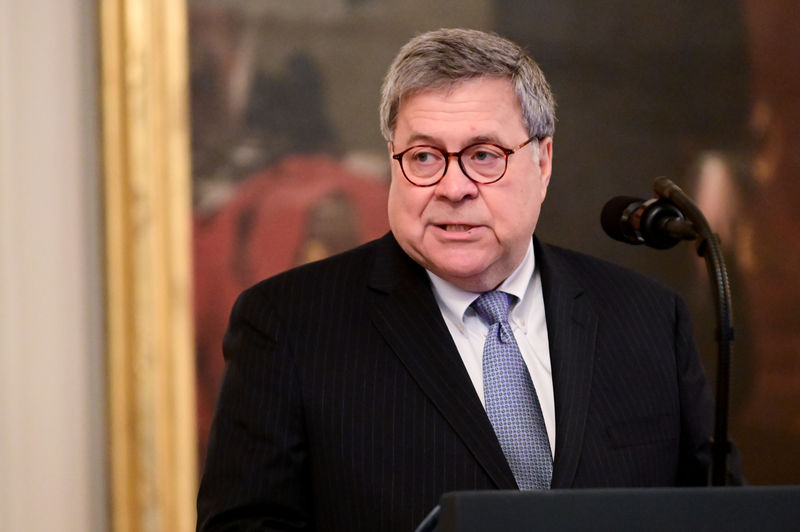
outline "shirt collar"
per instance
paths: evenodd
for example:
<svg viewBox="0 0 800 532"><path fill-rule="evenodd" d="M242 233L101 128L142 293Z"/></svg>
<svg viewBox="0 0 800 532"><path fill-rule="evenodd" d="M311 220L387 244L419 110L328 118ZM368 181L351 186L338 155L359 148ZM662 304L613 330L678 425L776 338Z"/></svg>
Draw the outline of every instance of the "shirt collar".
<svg viewBox="0 0 800 532"><path fill-rule="evenodd" d="M426 270L432 283L434 295L440 308L445 313L456 323L463 324L464 317L471 304L481 293L471 292L462 290L451 283ZM533 275L535 266L532 239L522 261L506 280L502 282L497 289L517 297L516 301L521 301L526 293Z"/></svg>

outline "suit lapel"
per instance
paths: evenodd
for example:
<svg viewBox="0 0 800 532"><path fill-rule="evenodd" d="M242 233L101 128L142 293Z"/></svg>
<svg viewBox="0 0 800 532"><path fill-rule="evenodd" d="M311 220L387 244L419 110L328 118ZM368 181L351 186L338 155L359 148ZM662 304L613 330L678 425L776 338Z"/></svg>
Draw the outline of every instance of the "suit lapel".
<svg viewBox="0 0 800 532"><path fill-rule="evenodd" d="M371 313L373 322L419 386L445 418L499 489L516 489L516 483L500 447L484 409L476 393L439 310L429 285L429 280L423 269L409 258L390 234L381 240L369 285L372 290Z"/></svg>
<svg viewBox="0 0 800 532"><path fill-rule="evenodd" d="M534 239L537 264L541 271L553 379L557 435L552 488L569 488L574 478L581 453L584 432L590 397L590 391L598 323L598 316L579 280L579 273L573 271L572 264L546 246Z"/></svg>

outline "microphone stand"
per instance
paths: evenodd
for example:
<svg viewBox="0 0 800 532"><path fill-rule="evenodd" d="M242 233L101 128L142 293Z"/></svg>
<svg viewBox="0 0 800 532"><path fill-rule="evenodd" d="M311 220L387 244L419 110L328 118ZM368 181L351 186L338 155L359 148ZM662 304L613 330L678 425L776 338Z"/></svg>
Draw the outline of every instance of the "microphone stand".
<svg viewBox="0 0 800 532"><path fill-rule="evenodd" d="M698 235L697 254L705 259L715 305L717 325L716 336L718 348L715 417L712 445L711 486L725 486L727 479L727 457L731 450L731 445L728 439L728 417L730 366L733 336L731 295L727 271L718 237L712 231L705 217L693 201L676 185L666 177L659 177L653 182L656 195L673 203L693 225Z"/></svg>

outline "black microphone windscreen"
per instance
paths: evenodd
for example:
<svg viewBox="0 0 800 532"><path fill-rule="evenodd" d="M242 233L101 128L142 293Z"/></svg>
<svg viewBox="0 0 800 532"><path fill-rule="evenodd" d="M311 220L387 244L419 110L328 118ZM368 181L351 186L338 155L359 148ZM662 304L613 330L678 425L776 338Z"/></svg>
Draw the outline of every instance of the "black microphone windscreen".
<svg viewBox="0 0 800 532"><path fill-rule="evenodd" d="M606 203L601 212L601 224L603 229L607 235L616 240L624 242L632 242L625 229L626 225L623 220L626 211L633 205L637 206L642 204L644 200L640 198L627 196L618 196L611 199ZM630 232L630 227L628 223L628 229Z"/></svg>

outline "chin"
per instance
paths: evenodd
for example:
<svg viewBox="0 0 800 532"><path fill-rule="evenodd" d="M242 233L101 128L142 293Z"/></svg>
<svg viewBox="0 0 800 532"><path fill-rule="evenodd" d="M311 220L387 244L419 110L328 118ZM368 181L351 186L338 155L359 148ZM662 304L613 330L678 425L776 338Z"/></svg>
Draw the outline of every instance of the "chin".
<svg viewBox="0 0 800 532"><path fill-rule="evenodd" d="M481 280L487 274L487 268L482 265L466 265L462 264L458 265L448 264L446 265L434 265L429 269L438 276L459 287L471 291L478 291L482 284Z"/></svg>

